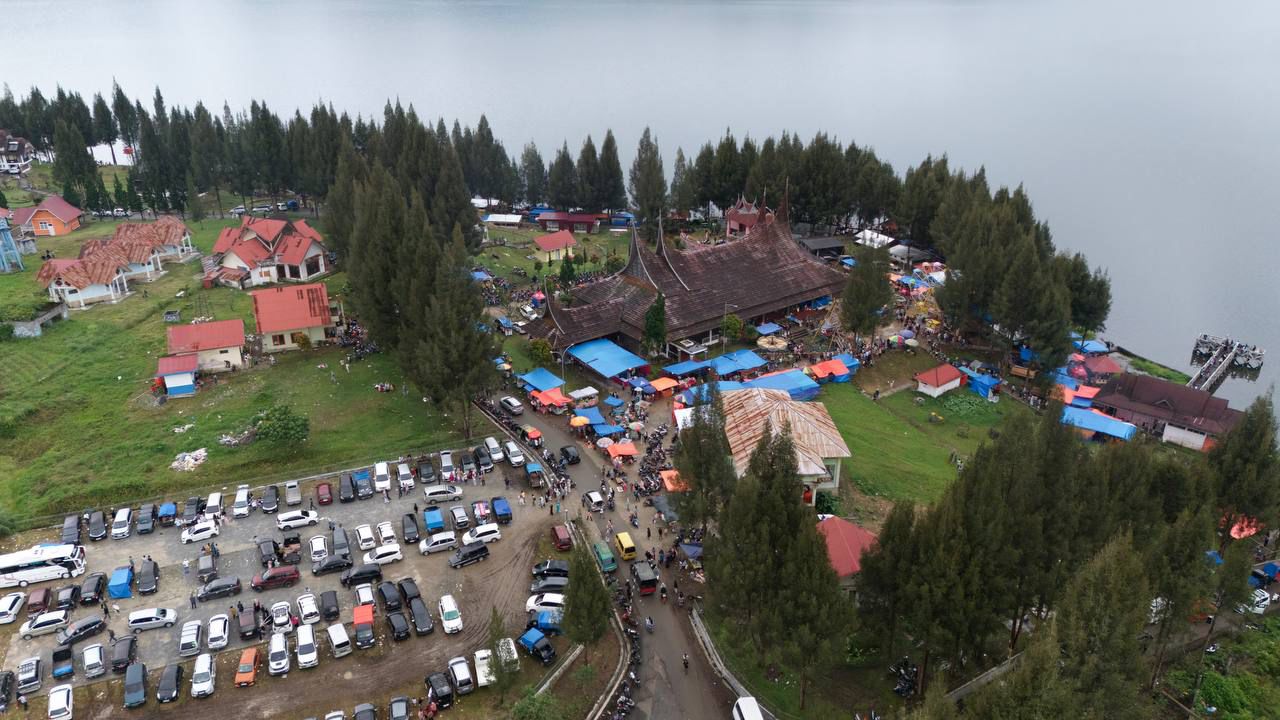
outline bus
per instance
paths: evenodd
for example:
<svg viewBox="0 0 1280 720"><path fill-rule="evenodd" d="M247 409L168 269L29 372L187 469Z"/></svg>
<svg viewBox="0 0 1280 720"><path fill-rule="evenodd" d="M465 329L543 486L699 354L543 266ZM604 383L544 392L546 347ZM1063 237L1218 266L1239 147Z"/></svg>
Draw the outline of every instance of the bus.
<svg viewBox="0 0 1280 720"><path fill-rule="evenodd" d="M69 544L51 544L49 545L37 545L22 551L0 555L0 587L25 587L32 583L61 579L78 576L85 572L85 551L82 546Z"/></svg>

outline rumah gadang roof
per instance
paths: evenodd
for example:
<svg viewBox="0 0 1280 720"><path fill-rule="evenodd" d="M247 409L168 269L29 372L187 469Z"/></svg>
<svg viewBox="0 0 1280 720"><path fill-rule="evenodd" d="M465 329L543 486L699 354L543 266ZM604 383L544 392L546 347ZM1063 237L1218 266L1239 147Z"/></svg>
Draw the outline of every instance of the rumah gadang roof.
<svg viewBox="0 0 1280 720"><path fill-rule="evenodd" d="M309 226L305 220L286 220L244 216L239 227L226 228L221 231L212 251L216 255L231 252L249 265L282 263L290 265L301 265L313 243L319 245L324 250L323 239L319 232Z"/></svg>
<svg viewBox="0 0 1280 720"><path fill-rule="evenodd" d="M1205 434L1216 435L1224 433L1234 427L1243 416L1242 412L1229 408L1227 400L1214 396L1208 392L1150 376L1126 373L1112 378L1093 399L1094 406L1114 411L1125 411L1148 416L1172 425Z"/></svg>
<svg viewBox="0 0 1280 720"><path fill-rule="evenodd" d="M571 307L549 298L547 316L531 329L531 334L549 338L558 348L621 332L639 343L643 336L644 316L660 291L664 295L668 339L677 340L697 335L719 327L726 311L748 318L771 313L839 292L845 281L844 274L822 263L796 244L785 221L758 225L745 235L716 246L693 245L684 251L670 248L660 239L655 249L640 241L633 228L628 264L619 273L575 289Z"/></svg>
<svg viewBox="0 0 1280 720"><path fill-rule="evenodd" d="M802 476L824 475L828 472L823 459L851 457L851 453L826 409L822 403L793 401L785 390L758 389L729 390L722 395L725 428L735 469L740 476L746 472L750 458L766 430L776 434L789 425L796 451L799 471Z"/></svg>
<svg viewBox="0 0 1280 720"><path fill-rule="evenodd" d="M194 354L202 351L244 346L244 321L239 318L219 321L169 326L167 330L167 349L169 354L174 355Z"/></svg>
<svg viewBox="0 0 1280 720"><path fill-rule="evenodd" d="M820 520L817 525L818 532L825 538L829 560L838 577L843 578L857 574L860 570L861 557L877 543L877 535L845 519L833 515Z"/></svg>
<svg viewBox="0 0 1280 720"><path fill-rule="evenodd" d="M258 334L280 333L332 324L326 287L321 282L288 287L275 287L250 293L253 303L253 312Z"/></svg>

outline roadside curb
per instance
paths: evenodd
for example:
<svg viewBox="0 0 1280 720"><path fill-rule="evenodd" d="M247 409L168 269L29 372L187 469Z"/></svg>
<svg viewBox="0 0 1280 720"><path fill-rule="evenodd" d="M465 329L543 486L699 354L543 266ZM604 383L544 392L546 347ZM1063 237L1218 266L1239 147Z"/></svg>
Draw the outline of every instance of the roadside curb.
<svg viewBox="0 0 1280 720"><path fill-rule="evenodd" d="M690 622L697 640L711 667L734 692L739 698L753 696L748 690L732 673L722 659L702 619L700 609L694 608L690 614ZM779 720L777 716L756 698L762 713L767 720Z"/></svg>

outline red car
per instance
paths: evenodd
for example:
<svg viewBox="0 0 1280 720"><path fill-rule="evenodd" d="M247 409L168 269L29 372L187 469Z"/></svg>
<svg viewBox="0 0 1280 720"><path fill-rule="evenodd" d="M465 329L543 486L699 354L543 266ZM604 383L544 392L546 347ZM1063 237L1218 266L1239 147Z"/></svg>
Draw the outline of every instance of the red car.
<svg viewBox="0 0 1280 720"><path fill-rule="evenodd" d="M332 503L332 494L331 485L325 481L316 485L316 497L318 505L328 505Z"/></svg>

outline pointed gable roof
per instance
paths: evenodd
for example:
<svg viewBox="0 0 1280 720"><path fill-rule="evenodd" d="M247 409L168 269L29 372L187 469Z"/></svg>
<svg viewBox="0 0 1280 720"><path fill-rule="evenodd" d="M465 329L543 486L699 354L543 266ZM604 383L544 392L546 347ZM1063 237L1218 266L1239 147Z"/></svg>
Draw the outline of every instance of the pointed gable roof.
<svg viewBox="0 0 1280 720"><path fill-rule="evenodd" d="M218 321L169 326L167 330L167 352L172 355L180 355L209 350L243 346L245 341L244 322L241 318Z"/></svg>
<svg viewBox="0 0 1280 720"><path fill-rule="evenodd" d="M69 203L59 195L47 195L36 207L33 211L43 210L49 212L61 221L67 223L83 215L82 211Z"/></svg>
<svg viewBox="0 0 1280 720"><path fill-rule="evenodd" d="M253 312L258 334L278 333L328 325L332 324L326 287L321 282L289 287L275 287L250 293L253 303Z"/></svg>
<svg viewBox="0 0 1280 720"><path fill-rule="evenodd" d="M246 263L252 265L276 261L291 265L299 265L304 261L313 244L318 244L324 250L322 235L302 219L296 220L261 218L244 216L239 227L222 229L216 241L213 250L214 255L232 253Z"/></svg>

